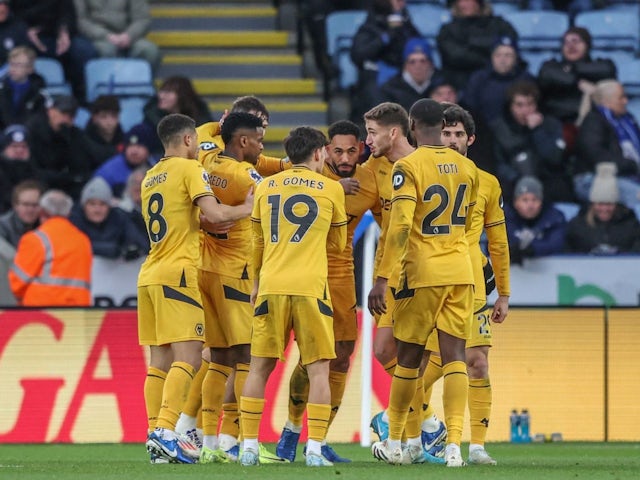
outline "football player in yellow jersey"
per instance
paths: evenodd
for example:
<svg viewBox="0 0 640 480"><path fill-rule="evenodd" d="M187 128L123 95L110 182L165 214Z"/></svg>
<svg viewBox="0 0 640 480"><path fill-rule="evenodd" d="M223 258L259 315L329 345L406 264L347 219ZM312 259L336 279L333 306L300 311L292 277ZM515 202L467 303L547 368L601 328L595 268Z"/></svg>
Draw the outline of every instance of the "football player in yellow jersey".
<svg viewBox="0 0 640 480"><path fill-rule="evenodd" d="M410 407L421 409L423 393L420 386L420 405L412 405L417 393L420 366L429 334L437 328L445 378L443 403L449 434L445 455L446 466L457 467L465 465L459 452L468 386L465 359L465 341L470 335L473 306L473 274L466 234L469 229L479 183L477 169L471 161L441 144L441 132L443 125L443 107L432 99L421 99L413 105L410 112L410 127L418 147L415 152L395 163L392 176L393 190L391 215L385 245L385 254L401 260L400 278L396 287L393 332L397 341L398 361L392 380L388 411L389 419L389 437L385 441L373 443L372 450L374 457L392 464L425 462L420 434L408 436L405 449L400 444Z"/></svg>
<svg viewBox="0 0 640 480"><path fill-rule="evenodd" d="M475 280L474 303L474 322L471 336L466 343L466 359L469 382L468 403L470 415L471 435L468 462L472 464L483 464L494 465L498 463L483 449L491 412L492 392L489 378L488 355L492 342L491 323L502 323L507 316L510 291L509 286L509 253L504 214L502 207L502 194L497 178L479 168L479 187L477 201L473 211L470 229L467 233ZM465 110L457 105L448 105L444 111L445 125L442 131L442 142L452 149L466 156L468 147L475 141L475 124L471 115ZM427 348L431 353L424 376L425 404L429 404L432 384L443 375L438 352L437 336L433 332L427 343ZM486 302L485 274L483 266L490 275L491 265L484 256L480 248L480 238L483 230L486 232L491 259L493 264L498 295L491 312ZM431 436L435 437L425 448L429 448L437 439L437 430ZM433 407L428 407L425 417L431 418Z"/></svg>
<svg viewBox="0 0 640 480"><path fill-rule="evenodd" d="M204 435L200 463L224 462L228 461L225 451L232 447L237 441L233 436L230 440L234 443L220 450L218 439L218 426L227 380L235 370L235 391L238 398L242 390L250 358L252 310L249 297L253 286L251 266L251 222L248 216L237 221L225 234L208 234L203 240L199 284L205 308L205 346L210 349L210 362L202 386L202 418ZM242 202L247 193L255 188L263 180L254 167L263 148L264 129L260 118L250 113L230 113L221 128L221 136L226 149L213 158L208 156L204 165L209 177L210 184L217 199L226 205L236 205ZM206 229L211 226L204 220L201 225Z"/></svg>
<svg viewBox="0 0 640 480"><path fill-rule="evenodd" d="M147 172L142 184L142 210L151 243L150 253L141 267L138 279L138 328L140 345L150 345L150 364L145 382L144 393L150 432L146 445L154 463L163 462L195 463L178 442L175 432L175 426L191 382L199 366L204 335L204 316L201 297L197 284L197 266L199 262L199 210L211 222L216 223L239 219L248 216L253 202L252 191L238 206L229 206L218 203L210 187L207 174L196 160L198 141L194 120L185 115L171 114L162 119L158 126L158 135L165 149L165 156Z"/></svg>
<svg viewBox="0 0 640 480"><path fill-rule="evenodd" d="M331 302L327 282L327 252L341 252L346 245L347 219L344 204L344 191L338 183L320 174L326 155L326 139L323 133L310 127L300 127L291 131L283 144L294 168L264 180L256 189L256 198L252 215L254 236L253 261L255 284L252 294L255 306L251 344L251 360L249 374L241 398L241 421L244 440L240 463L245 466L258 465L258 434L264 403L264 395L266 383L278 360L283 354L293 329L300 353L302 364L306 366L310 384L307 408L309 437L307 444L306 461L307 466L329 466L333 464L322 456L321 447L325 438L331 410L331 396L329 384L329 364L335 353Z"/></svg>
<svg viewBox="0 0 640 480"><path fill-rule="evenodd" d="M328 127L329 144L327 148L327 157L322 174L341 183L347 194L345 198L346 210L348 220L346 248L340 253L328 253L328 278L330 294L333 306L333 324L335 340L336 358L331 361L329 378L331 393L331 408L330 426L338 411L344 393L350 362L350 357L354 350L357 336L356 298L352 243L355 229L366 211L371 210L378 223L380 216L380 205L375 178L371 170L363 168L358 162L363 149L359 127L351 121L343 120L334 123ZM294 462L308 395L308 376L303 365L298 363L290 379L289 415L276 449L276 455ZM335 464L351 461L340 456L328 445L324 444L321 450L324 457Z"/></svg>

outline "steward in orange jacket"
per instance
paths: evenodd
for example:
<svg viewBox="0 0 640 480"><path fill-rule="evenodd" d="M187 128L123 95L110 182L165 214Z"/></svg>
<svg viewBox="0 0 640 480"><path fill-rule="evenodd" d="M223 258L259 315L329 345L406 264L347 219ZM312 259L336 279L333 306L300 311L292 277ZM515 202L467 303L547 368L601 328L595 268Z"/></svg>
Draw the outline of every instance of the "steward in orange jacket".
<svg viewBox="0 0 640 480"><path fill-rule="evenodd" d="M19 242L14 262L9 271L9 282L12 291L21 306L91 306L91 292L90 288L92 261L92 248L89 238L67 219L73 203L70 197L61 191L51 190L43 195L40 201L41 210L40 227L23 235Z"/></svg>

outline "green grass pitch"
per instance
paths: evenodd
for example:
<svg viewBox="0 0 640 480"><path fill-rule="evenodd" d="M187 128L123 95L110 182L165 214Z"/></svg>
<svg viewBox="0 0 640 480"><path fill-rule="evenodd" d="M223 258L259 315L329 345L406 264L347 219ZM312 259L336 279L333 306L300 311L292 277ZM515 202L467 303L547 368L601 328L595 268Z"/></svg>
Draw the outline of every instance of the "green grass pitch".
<svg viewBox="0 0 640 480"><path fill-rule="evenodd" d="M34 445L0 445L0 479L67 479L71 478L94 479L156 479L169 478L192 479L226 479L230 478L267 480L300 479L309 480L320 479L324 480L337 479L393 480L467 478L472 479L485 478L493 480L510 479L522 480L557 479L640 479L640 443L582 443L564 442L557 443L517 445L505 443L488 444L487 449L498 462L498 466L469 466L458 469L448 469L441 465L390 466L372 459L369 449L353 444L341 444L333 445L337 452L352 459L353 463L331 467L310 469L304 466L300 447L295 464L286 465L267 465L245 468L236 464L216 465L150 465L143 444L70 445L62 444ZM463 455L468 450L463 444ZM267 445L272 452L274 445Z"/></svg>

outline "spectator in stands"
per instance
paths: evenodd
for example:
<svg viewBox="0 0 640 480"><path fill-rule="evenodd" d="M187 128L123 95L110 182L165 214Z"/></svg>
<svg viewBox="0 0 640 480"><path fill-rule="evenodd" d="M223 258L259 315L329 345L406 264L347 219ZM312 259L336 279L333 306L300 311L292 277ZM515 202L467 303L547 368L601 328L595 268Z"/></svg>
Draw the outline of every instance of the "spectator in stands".
<svg viewBox="0 0 640 480"><path fill-rule="evenodd" d="M23 181L37 179L37 173L35 165L32 160L28 140L28 133L25 127L21 125L11 125L4 130L0 136L0 212L4 212L11 208L12 204L12 191L14 187Z"/></svg>
<svg viewBox="0 0 640 480"><path fill-rule="evenodd" d="M628 99L621 84L614 80L606 80L597 83L593 96L594 106L585 118L579 131L576 147L577 153L576 173L574 180L576 194L581 201L587 201L597 164L604 161L616 163L621 203L633 208L640 203L640 130L637 120L627 110Z"/></svg>
<svg viewBox="0 0 640 480"><path fill-rule="evenodd" d="M95 172L95 176L103 178L109 185L113 193L116 197L120 197L124 190L128 179L132 172L139 167L144 167L149 168L156 162L150 152L153 147L155 134L147 124L137 124L126 134L124 151L116 155L108 160Z"/></svg>
<svg viewBox="0 0 640 480"><path fill-rule="evenodd" d="M542 183L533 176L525 176L518 181L514 190L514 199L512 205L505 205L505 215L511 262L521 264L523 259L555 254L563 252L566 226L566 221L564 215L550 203L544 201Z"/></svg>
<svg viewBox="0 0 640 480"><path fill-rule="evenodd" d="M99 95L92 103L90 107L90 118L85 128L85 132L90 139L100 147L100 158L105 160L121 152L124 147L124 133L121 126L119 118L120 110L120 105L118 97L114 95Z"/></svg>
<svg viewBox="0 0 640 480"><path fill-rule="evenodd" d="M616 68L614 62L608 59L592 59L590 53L592 41L589 31L581 27L571 27L564 33L560 60L550 59L542 64L537 79L542 95L541 109L545 114L554 116L563 123L563 135L569 151L573 151L578 128L590 105L590 96L593 92L596 83L603 79L616 79Z"/></svg>
<svg viewBox="0 0 640 480"><path fill-rule="evenodd" d="M99 148L83 131L74 125L74 119L79 104L74 97L63 95L54 98L44 114L31 118L27 124L27 128L30 133L30 144L34 163L38 171L38 177L47 187L63 190L74 198L78 198L82 187L91 176L100 163Z"/></svg>
<svg viewBox="0 0 640 480"><path fill-rule="evenodd" d="M566 237L566 251L574 253L588 253L598 255L609 255L621 253L640 252L640 223L632 210L619 203L619 193L616 178L616 165L612 162L602 162L597 165L597 173L592 184L589 196L589 205L583 208L580 213L569 222Z"/></svg>
<svg viewBox="0 0 640 480"><path fill-rule="evenodd" d="M494 150L497 164L496 171L506 198L510 200L515 182L522 176L534 176L543 181L546 198L549 202L574 200L572 179L570 171L563 157L565 145L562 135L562 126L558 120L550 116L542 114L538 109L540 94L535 82L525 80L513 84L507 91L507 104L504 114L491 124L494 140Z"/></svg>
<svg viewBox="0 0 640 480"><path fill-rule="evenodd" d="M14 262L9 273L10 286L19 304L23 306L89 306L91 302L91 275L92 257L90 241L87 236L70 223L68 218L73 202L69 196L59 190L49 190L40 198L40 227L23 235L18 245Z"/></svg>
<svg viewBox="0 0 640 480"><path fill-rule="evenodd" d="M40 0L36 2L31 0L13 0L12 4L15 14L28 24L28 37L32 45L40 55L57 59L62 63L67 79L71 84L74 94L79 100L84 101L85 93L84 66L91 59L97 57L97 52L89 40L78 34L77 29L75 8L72 0Z"/></svg>
<svg viewBox="0 0 640 480"><path fill-rule="evenodd" d="M486 67L489 63L496 38L507 36L517 40L518 35L514 28L505 20L501 17L492 15L490 3L483 0L455 0L448 2L452 7L452 21L442 26L437 37L437 43L442 61L443 74L448 77L460 92L464 90L472 73Z"/></svg>
<svg viewBox="0 0 640 480"><path fill-rule="evenodd" d="M408 13L405 0L373 0L372 4L365 21L356 32L351 49L350 55L352 60L358 69L358 80L352 100L351 120L360 125L363 123L362 117L365 112L380 102L379 87L383 82L379 80L379 76L392 70L399 71L403 65L403 54L404 48L409 39L420 36Z"/></svg>
<svg viewBox="0 0 640 480"><path fill-rule="evenodd" d="M553 10L566 11L569 15L572 24L576 15L582 12L604 7L608 3L607 0L526 0L523 3L523 7L528 10Z"/></svg>
<svg viewBox="0 0 640 480"><path fill-rule="evenodd" d="M40 184L32 180L28 180L16 185L12 192L13 206L12 210L0 216L0 306L12 306L17 304L9 286L7 275L10 267L13 263L19 241L23 234L38 227L39 223L40 210L39 201L42 194L42 188Z"/></svg>
<svg viewBox="0 0 640 480"><path fill-rule="evenodd" d="M159 47L144 37L150 30L151 18L148 0L74 0L77 13L79 32L93 42L95 48L101 57L125 57L142 58L150 64L153 72L157 72L161 61L161 56Z"/></svg>
<svg viewBox="0 0 640 480"><path fill-rule="evenodd" d="M45 96L42 91L45 87L45 79L34 71L35 53L29 46L18 46L11 50L8 57L8 74L0 81L0 128L4 128L9 125L25 123L30 117L45 110Z"/></svg>
<svg viewBox="0 0 640 480"><path fill-rule="evenodd" d="M380 97L381 101L397 103L401 105L408 111L415 102L422 98L428 98L427 94L429 87L436 85L444 81L441 73L434 67L431 49L427 40L420 38L411 38L404 47L403 55L404 65L402 71L384 83L380 88Z"/></svg>
<svg viewBox="0 0 640 480"><path fill-rule="evenodd" d="M150 99L144 107L144 121L153 128L155 133L159 121L165 116L171 113L180 113L189 116L195 120L197 125L209 122L213 120L212 116L206 103L197 93L190 79L184 76L172 76L165 79L158 90L157 95ZM156 136L152 153L159 156L163 154L163 150L159 140Z"/></svg>
<svg viewBox="0 0 640 480"><path fill-rule="evenodd" d="M146 166L141 166L132 171L128 178L122 199L117 206L129 215L129 217L140 233L148 240L148 235L147 226L142 215L141 192L141 185L147 170ZM150 243L145 251L145 254L149 251Z"/></svg>
<svg viewBox="0 0 640 480"><path fill-rule="evenodd" d="M8 53L17 46L24 46L29 45L29 40L27 34L27 24L15 16L11 10L10 4L10 0L0 0L0 67L6 63L8 59Z"/></svg>
<svg viewBox="0 0 640 480"><path fill-rule="evenodd" d="M458 92L454 85L445 79L443 82L438 84L434 85L428 89L427 93L428 97L441 103L445 102L447 103L458 104Z"/></svg>
<svg viewBox="0 0 640 480"><path fill-rule="evenodd" d="M113 197L110 187L102 177L94 177L83 188L79 204L73 209L70 218L73 223L90 238L92 249L94 255L112 259L122 258L126 260L134 260L147 253L148 249L148 238L142 235L132 222L126 212L116 207L112 207Z"/></svg>

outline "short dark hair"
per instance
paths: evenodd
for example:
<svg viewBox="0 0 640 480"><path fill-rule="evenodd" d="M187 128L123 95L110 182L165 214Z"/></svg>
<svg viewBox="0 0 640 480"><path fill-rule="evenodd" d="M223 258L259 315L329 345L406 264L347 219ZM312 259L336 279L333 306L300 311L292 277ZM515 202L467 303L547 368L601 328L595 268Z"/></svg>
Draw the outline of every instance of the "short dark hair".
<svg viewBox="0 0 640 480"><path fill-rule="evenodd" d="M236 132L241 129L255 130L263 126L262 121L260 118L252 114L244 112L237 112L233 113L230 113L225 119L221 127L221 137L224 143L226 144L230 142Z"/></svg>
<svg viewBox="0 0 640 480"><path fill-rule="evenodd" d="M268 121L270 117L269 111L263 102L257 97L252 95L238 97L233 103L232 106L231 113L240 112L245 112L247 113L251 111L262 112Z"/></svg>
<svg viewBox="0 0 640 480"><path fill-rule="evenodd" d="M364 114L365 121L367 120L374 121L384 126L400 126L404 135L407 136L409 129L409 121L407 111L399 104L391 102L384 102L374 107Z"/></svg>
<svg viewBox="0 0 640 480"><path fill-rule="evenodd" d="M99 95L93 102L90 107L90 113L95 114L103 111L119 113L121 110L119 99L116 95Z"/></svg>
<svg viewBox="0 0 640 480"><path fill-rule="evenodd" d="M360 140L361 129L353 122L348 120L340 120L330 125L328 129L328 136L330 141L334 136L339 135L350 135L354 136L358 140Z"/></svg>
<svg viewBox="0 0 640 480"><path fill-rule="evenodd" d="M22 181L13 187L11 198L12 205L15 206L18 202L18 198L21 193L27 190L38 190L42 196L42 194L44 191L43 185L39 181L31 179L27 179Z"/></svg>
<svg viewBox="0 0 640 480"><path fill-rule="evenodd" d="M192 132L196 129L195 121L189 116L177 113L173 113L162 118L158 124L157 129L157 133L162 145L166 148L174 143L179 135L187 131Z"/></svg>
<svg viewBox="0 0 640 480"><path fill-rule="evenodd" d="M413 104L410 110L409 116L418 124L425 127L436 127L442 124L444 117L443 113L444 109L440 103L431 99L420 99Z"/></svg>
<svg viewBox="0 0 640 480"><path fill-rule="evenodd" d="M462 125L468 137L475 135L476 129L474 120L472 116L468 111L456 104L445 104L444 117L446 127L447 126L454 126L458 124Z"/></svg>
<svg viewBox="0 0 640 480"><path fill-rule="evenodd" d="M509 106L513 101L514 97L517 95L528 97L532 97L538 106L541 94L539 89L535 82L527 80L521 80L515 82L507 89L506 96L508 104Z"/></svg>
<svg viewBox="0 0 640 480"><path fill-rule="evenodd" d="M305 126L298 127L290 131L289 135L284 140L284 147L287 155L292 164L299 164L307 162L313 152L327 145L327 140L325 135L321 131L312 127Z"/></svg>

